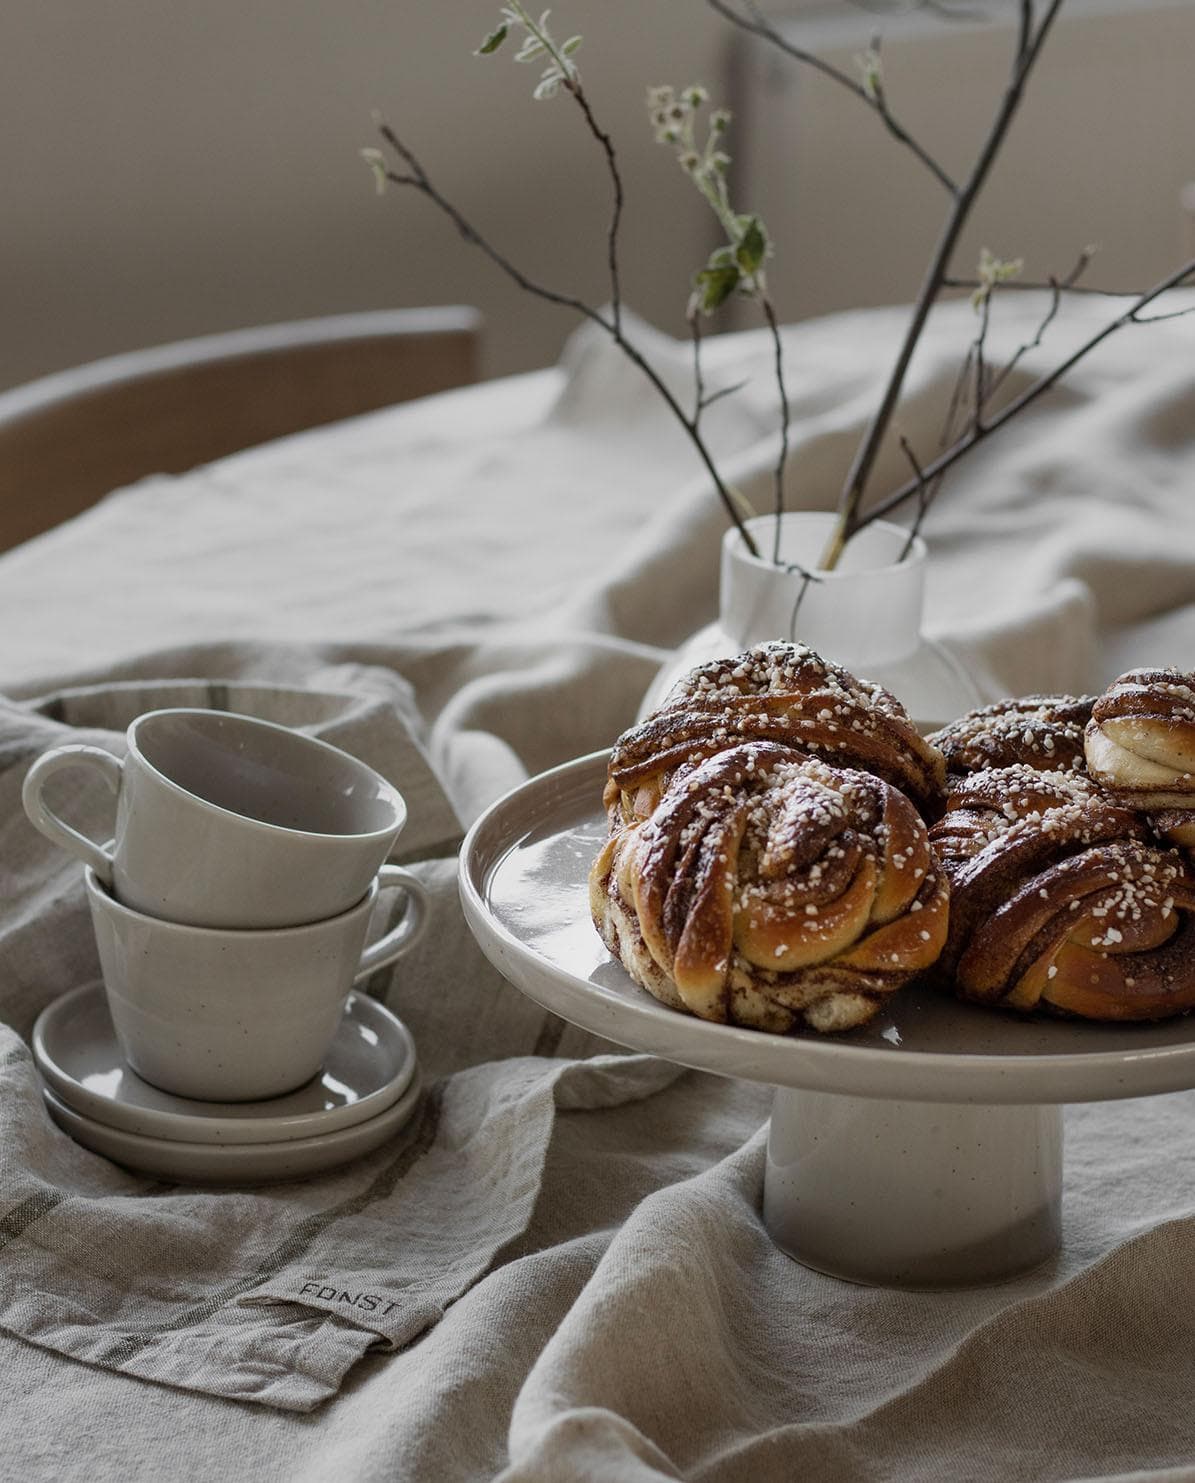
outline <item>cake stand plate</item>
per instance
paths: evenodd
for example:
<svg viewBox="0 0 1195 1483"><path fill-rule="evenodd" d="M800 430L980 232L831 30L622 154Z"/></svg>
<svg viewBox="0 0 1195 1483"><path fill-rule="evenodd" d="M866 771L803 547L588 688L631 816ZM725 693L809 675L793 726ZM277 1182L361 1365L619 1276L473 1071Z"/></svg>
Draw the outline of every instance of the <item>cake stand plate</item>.
<svg viewBox="0 0 1195 1483"><path fill-rule="evenodd" d="M1195 1022L1183 1018L1154 1024L1101 1025L1054 1019L1027 1019L964 1004L926 986L904 988L867 1027L836 1036L797 1033L781 1036L701 1020L668 1008L640 988L607 952L589 919L588 870L607 832L601 801L608 754L601 751L529 780L491 806L470 829L461 852L460 887L465 916L485 954L509 981L538 1003L584 1029L631 1048L716 1074L765 1082L775 1087L764 1192L764 1221L777 1244L808 1266L856 1281L888 1285L953 1285L1000 1280L1050 1258L1061 1236L1062 1103L1145 1096L1195 1087Z"/></svg>

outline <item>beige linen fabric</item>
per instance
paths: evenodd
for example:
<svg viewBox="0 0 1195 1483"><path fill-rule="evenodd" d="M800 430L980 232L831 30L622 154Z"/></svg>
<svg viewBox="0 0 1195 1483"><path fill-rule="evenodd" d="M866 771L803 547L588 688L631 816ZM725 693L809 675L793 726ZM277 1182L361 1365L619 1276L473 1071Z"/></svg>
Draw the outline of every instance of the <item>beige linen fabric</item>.
<svg viewBox="0 0 1195 1483"><path fill-rule="evenodd" d="M665 649L712 616L720 514L679 436L608 347L580 336L558 371L455 394L250 453L180 479L148 481L0 562L0 802L0 1021L0 1361L6 1369L0 1476L35 1478L474 1479L1061 1479L1193 1477L1195 1096L1069 1109L1064 1249L1050 1267L1006 1286L937 1295L859 1289L802 1269L772 1247L758 1216L768 1091L619 1055L548 1018L488 969L460 921L445 840L502 789L527 773L606 743L628 722ZM40 1112L23 1038L42 1003L95 971L73 867L26 827L15 803L30 757L69 730L116 747L124 715L174 680L219 685L248 708L283 702L290 716L420 784L440 930L377 989L409 1022L435 1086L423 1115L389 1148L322 1180L227 1196L150 1185L75 1147ZM932 557L927 624L989 694L1095 686L1130 663L1190 662L1195 651L1194 322L1182 320L1117 336L1016 432L991 439L954 478L926 529ZM794 418L791 503L829 504L904 318L896 310L840 317L787 330ZM715 407L718 448L752 498L765 504L773 442L767 340L747 335L711 345L710 378L751 382ZM962 305L938 316L915 366L903 426L923 446L973 323ZM402 1316L383 1334L335 1309L292 1304L291 1279L324 1270L395 1293ZM1010 347L1029 337L1043 306L1025 302L996 331ZM1083 304L1053 349L1102 320L1108 306ZM679 388L689 375L684 347L654 342Z"/></svg>

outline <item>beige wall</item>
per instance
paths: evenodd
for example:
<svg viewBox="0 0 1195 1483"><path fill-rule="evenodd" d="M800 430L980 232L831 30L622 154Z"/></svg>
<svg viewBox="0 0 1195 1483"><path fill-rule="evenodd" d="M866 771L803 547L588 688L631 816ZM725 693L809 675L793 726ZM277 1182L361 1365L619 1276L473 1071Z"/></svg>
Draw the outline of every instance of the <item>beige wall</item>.
<svg viewBox="0 0 1195 1483"><path fill-rule="evenodd" d="M356 151L371 139L370 108L381 107L406 133L445 188L518 261L554 284L600 301L605 292L603 243L607 196L601 161L566 99L532 104L533 71L500 54L483 62L470 54L498 12L495 0L2 0L0 21L0 171L5 206L0 241L0 386L116 351L236 326L354 309L452 301L479 304L488 316L487 367L492 374L551 361L574 320L510 287L421 200L398 192L378 201ZM1060 33L996 186L993 205L976 234L1046 270L1094 235L1105 241L1104 276L1147 272L1177 251L1176 182L1195 171L1190 60L1195 54L1195 3L1162 0L1162 19L1125 32L1113 21ZM767 105L755 153L756 194L781 242L772 279L786 315L911 296L939 202L858 106L812 81L801 90L771 64L752 72L745 113ZM595 107L616 132L627 180L626 298L650 319L679 332L688 276L710 243L707 212L648 131L642 101L645 83L727 78L728 29L701 0L557 0L556 23L587 34L580 59ZM902 58L893 44L893 97L957 161L980 86L975 56L984 44L961 32L915 80L896 76ZM1068 0L1068 13L1115 9L1134 0ZM841 0L828 0L830 13L858 15Z"/></svg>
<svg viewBox="0 0 1195 1483"><path fill-rule="evenodd" d="M1031 79L1025 99L955 259L960 269L972 268L985 245L1004 258L1024 257L1027 279L1066 274L1086 243L1100 247L1084 282L1117 289L1144 288L1164 277L1192 248L1178 203L1182 184L1195 179L1195 0L1067 0ZM741 47L738 67L739 118L751 147L740 151L744 188L768 221L779 244L772 275L778 306L787 319L853 306L908 301L914 294L947 209L945 193L909 152L890 140L873 115L834 83L794 67L761 41ZM888 24L883 50L890 106L956 179L970 166L1006 84L1015 4L994 0L988 25L945 24L924 13L895 19ZM840 5L826 7L787 31L846 69L866 44L873 19Z"/></svg>
<svg viewBox="0 0 1195 1483"><path fill-rule="evenodd" d="M0 172L5 200L0 248L0 386L119 350L237 326L331 312L434 302L478 303L488 317L487 362L493 372L552 360L573 322L566 312L531 302L499 278L418 198L396 194L378 201L357 149L373 142L370 110L378 106L404 129L444 186L512 255L564 288L602 299L606 196L601 163L564 98L533 105L529 95L537 73L502 54L482 61L471 53L497 16L495 0L5 0L0 8ZM642 99L646 82L713 78L725 29L699 0L564 0L553 10L559 25L587 33L580 61L595 108L617 127L627 174L627 296L651 315L678 328L694 247L700 255L707 230L704 208L651 138Z"/></svg>

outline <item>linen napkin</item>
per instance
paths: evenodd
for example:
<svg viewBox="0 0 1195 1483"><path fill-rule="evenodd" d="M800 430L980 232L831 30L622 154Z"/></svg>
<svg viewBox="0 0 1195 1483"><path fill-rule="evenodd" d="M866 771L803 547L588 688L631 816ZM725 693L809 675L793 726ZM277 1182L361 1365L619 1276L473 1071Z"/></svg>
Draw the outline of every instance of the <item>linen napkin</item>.
<svg viewBox="0 0 1195 1483"><path fill-rule="evenodd" d="M679 1069L649 1058L602 1055L586 1062L558 1057L566 1027L507 986L482 958L459 916L452 852L461 827L425 756L409 689L392 671L359 667L318 670L309 689L280 683L136 680L73 689L21 705L0 702L0 854L4 861L4 910L0 917L0 1238L0 1327L85 1362L177 1386L297 1411L327 1399L368 1348L401 1348L431 1326L524 1228L534 1206L557 1107L608 1107L649 1095L677 1078ZM304 728L336 742L384 772L404 793L411 811L395 857L412 861L434 897L433 942L373 985L413 1028L427 1090L413 1120L377 1153L316 1179L249 1190L202 1190L145 1179L77 1146L48 1120L25 1039L39 1010L59 993L99 976L78 863L48 843L23 817L19 786L31 760L49 747L72 739L122 751L124 726L143 711L171 704L232 710ZM103 839L113 801L83 774L62 776L57 804L84 832ZM601 1047L573 1031L572 1055Z"/></svg>

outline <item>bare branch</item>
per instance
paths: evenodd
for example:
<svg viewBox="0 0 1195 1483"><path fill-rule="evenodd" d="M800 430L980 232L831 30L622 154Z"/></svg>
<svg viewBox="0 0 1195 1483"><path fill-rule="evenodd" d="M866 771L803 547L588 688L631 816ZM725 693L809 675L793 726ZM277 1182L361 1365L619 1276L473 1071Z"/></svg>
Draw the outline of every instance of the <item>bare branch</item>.
<svg viewBox="0 0 1195 1483"><path fill-rule="evenodd" d="M903 562L911 551L919 533L930 504L939 485L932 488L926 480L923 469L905 435L901 433L900 444L912 468L917 483L918 509L915 519L909 530L906 542L898 558L898 562Z"/></svg>
<svg viewBox="0 0 1195 1483"><path fill-rule="evenodd" d="M974 355L974 342L970 343L960 369L951 397L939 442L939 450L943 450L956 435L954 429L958 426L960 413L964 407L966 390L971 381L971 367Z"/></svg>
<svg viewBox="0 0 1195 1483"><path fill-rule="evenodd" d="M617 241L623 206L623 185L612 140L597 122L583 89L579 72L569 55L569 44L559 48L547 29L548 11L536 21L521 0L511 0L510 6L504 8L504 16L521 24L538 52L548 56L553 64L543 76L534 96L550 96L561 86L573 97L592 136L602 148L613 189L613 205L607 235L607 260L611 289L611 312L615 329L621 330L622 309ZM499 43L506 30L505 21L499 34L489 39ZM576 37L573 42L579 45L581 38ZM517 60L527 59L521 52Z"/></svg>
<svg viewBox="0 0 1195 1483"><path fill-rule="evenodd" d="M1096 249L1089 245L1081 250L1075 263L1071 270L1058 284L1059 288L1066 290L1074 290L1080 277L1084 274L1095 254ZM1050 282L1052 287L1055 280L1051 277Z"/></svg>
<svg viewBox="0 0 1195 1483"><path fill-rule="evenodd" d="M1149 316L1142 316L1135 313L1132 317L1132 322L1139 325L1150 324L1185 317L1195 312L1195 305L1186 309L1167 312Z"/></svg>
<svg viewBox="0 0 1195 1483"><path fill-rule="evenodd" d="M692 419L695 425L699 422L702 412L707 404L701 360L702 338L699 313L694 309L688 316L693 354L694 386L694 409Z"/></svg>
<svg viewBox="0 0 1195 1483"><path fill-rule="evenodd" d="M1137 293L1139 289L1106 288L1084 285L1069 285L1051 278L1043 279L1019 279L999 284L1000 293L1051 291L1056 281L1062 293L1094 297L1125 298ZM973 291L982 286L978 279L949 276L943 279L942 285L944 289Z"/></svg>
<svg viewBox="0 0 1195 1483"><path fill-rule="evenodd" d="M985 399L985 403L993 398L1025 355L1041 346L1046 332L1058 314L1061 304L1062 285L1055 280L1051 280L1051 301L1032 338L1020 345L1001 370L989 383Z"/></svg>
<svg viewBox="0 0 1195 1483"><path fill-rule="evenodd" d="M1088 246L1083 248L1071 270L1060 279L1051 274L1045 282L1017 278L1005 280L994 286L1002 293L1010 291L1034 291L1047 290L1112 297L1126 297L1140 293L1139 288L1128 291L1097 288L1079 284L1078 281L1090 264L1095 254L1095 248ZM943 279L943 288L975 290L985 286L980 279L962 279L948 276Z"/></svg>
<svg viewBox="0 0 1195 1483"><path fill-rule="evenodd" d="M1019 0L1019 9L1017 54L1023 57L1026 53L1034 22L1034 11L1033 0Z"/></svg>
<svg viewBox="0 0 1195 1483"><path fill-rule="evenodd" d="M780 448L774 474L774 503L773 564L779 564L781 520L784 510L784 478L788 455L789 411L783 364L783 348L775 311L766 293L760 292L759 301L770 331L774 353L774 366L780 404L781 434Z"/></svg>
<svg viewBox="0 0 1195 1483"><path fill-rule="evenodd" d="M979 442L994 433L1063 379L1070 370L1101 343L1119 330L1131 324L1145 324L1172 317L1177 318L1195 311L1195 307L1169 314L1142 316L1140 311L1165 293L1195 276L1195 259L1192 259L1140 296L1130 308L1100 329L1050 372L1040 378L987 422L977 425L934 460L922 473L923 479L932 479L943 473ZM892 511L918 493L920 482L914 479L901 486L871 509L857 524L855 530L861 529Z"/></svg>
<svg viewBox="0 0 1195 1483"><path fill-rule="evenodd" d="M748 378L723 386L711 392L706 391L701 359L703 341L699 313L695 311L688 315L693 353L695 390L693 422L696 427L705 410L724 398L741 390L749 384Z"/></svg>
<svg viewBox="0 0 1195 1483"><path fill-rule="evenodd" d="M801 581L790 615L789 626L789 639L793 642L797 641L797 624L800 610L810 586L819 583L822 579L814 572L797 563L785 563L783 569L790 575L800 575Z"/></svg>
<svg viewBox="0 0 1195 1483"><path fill-rule="evenodd" d="M1014 56L1008 84L988 134L966 180L957 193L926 272L907 331L882 398L856 454L843 489L835 532L822 558L822 565L831 568L836 564L847 541L862 524L860 512L866 488L886 432L896 408L908 368L930 312L938 296L952 256L1021 101L1024 86L1064 0L1049 0L1048 11L1035 32L1028 34Z"/></svg>
<svg viewBox="0 0 1195 1483"><path fill-rule="evenodd" d="M386 170L386 178L394 184L414 189L431 201L453 223L464 240L475 246L501 271L522 289L533 296L572 310L602 328L654 386L685 431L703 463L727 514L738 531L748 551L757 557L759 552L741 517L730 492L719 473L708 448L700 435L696 419L686 413L655 368L623 334L621 326L581 299L549 288L531 279L493 246L435 186L414 153L384 120L377 124L382 137L406 165L409 175Z"/></svg>
<svg viewBox="0 0 1195 1483"><path fill-rule="evenodd" d="M971 357L973 364L973 415L976 421L981 419L988 393L985 354L985 343L990 325L991 305L991 292L984 294L979 310L980 316L980 326L971 348Z"/></svg>
<svg viewBox="0 0 1195 1483"><path fill-rule="evenodd" d="M598 124L578 79L566 79L563 85L571 93L581 110L590 131L601 146L605 155L613 189L614 200L607 236L608 271L611 285L611 310L614 327L620 333L622 310L618 255L618 235L624 203L623 185L612 140Z"/></svg>
<svg viewBox="0 0 1195 1483"><path fill-rule="evenodd" d="M703 400L702 405L703 409L713 406L716 402L745 388L749 383L748 378L723 387L706 395Z"/></svg>
<svg viewBox="0 0 1195 1483"><path fill-rule="evenodd" d="M713 10L739 29L763 38L792 58L817 71L850 91L877 114L892 137L907 147L950 194L956 194L957 186L948 173L890 112L881 89L873 98L858 80L815 54L793 44L764 17L753 0L745 0L749 16L737 11L725 0L706 0Z"/></svg>

